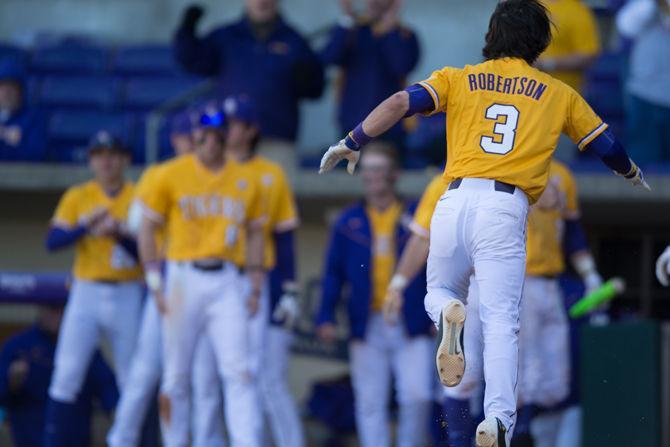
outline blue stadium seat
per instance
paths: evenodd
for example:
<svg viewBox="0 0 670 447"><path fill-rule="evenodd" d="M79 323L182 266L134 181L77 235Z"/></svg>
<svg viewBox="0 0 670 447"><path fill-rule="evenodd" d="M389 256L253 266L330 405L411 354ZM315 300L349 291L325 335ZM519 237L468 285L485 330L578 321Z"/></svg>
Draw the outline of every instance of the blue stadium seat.
<svg viewBox="0 0 670 447"><path fill-rule="evenodd" d="M109 65L109 52L107 49L93 46L69 45L56 46L38 49L34 52L31 65L33 70L46 73L65 73L69 74L100 73L106 70Z"/></svg>
<svg viewBox="0 0 670 447"><path fill-rule="evenodd" d="M165 46L151 45L153 46L139 46L120 48L116 51L113 64L113 69L115 73L126 75L171 75L179 72L171 47Z"/></svg>
<svg viewBox="0 0 670 447"><path fill-rule="evenodd" d="M124 143L132 142L135 130L135 121L132 115L123 113L114 113L95 111L68 111L64 110L53 112L48 126L50 155L55 161L76 162L82 162L86 160L86 145L92 135L99 130L104 129L121 138Z"/></svg>
<svg viewBox="0 0 670 447"><path fill-rule="evenodd" d="M126 82L124 94L124 105L126 109L145 111L155 108L162 103L183 93L196 86L201 81L191 77L144 77L142 78L131 78Z"/></svg>
<svg viewBox="0 0 670 447"><path fill-rule="evenodd" d="M38 104L50 108L58 107L77 108L93 108L110 109L118 103L120 92L120 81L109 77L71 76L60 76L54 75L43 78L37 97L32 99Z"/></svg>

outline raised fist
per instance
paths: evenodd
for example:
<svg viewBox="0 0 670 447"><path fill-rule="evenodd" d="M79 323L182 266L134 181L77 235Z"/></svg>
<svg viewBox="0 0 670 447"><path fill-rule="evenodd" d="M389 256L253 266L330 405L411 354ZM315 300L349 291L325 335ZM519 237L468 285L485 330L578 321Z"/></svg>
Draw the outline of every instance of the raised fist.
<svg viewBox="0 0 670 447"><path fill-rule="evenodd" d="M192 4L186 8L183 14L181 23L180 27L191 31L195 31L195 29L200 19L201 19L205 12L203 7L196 4Z"/></svg>

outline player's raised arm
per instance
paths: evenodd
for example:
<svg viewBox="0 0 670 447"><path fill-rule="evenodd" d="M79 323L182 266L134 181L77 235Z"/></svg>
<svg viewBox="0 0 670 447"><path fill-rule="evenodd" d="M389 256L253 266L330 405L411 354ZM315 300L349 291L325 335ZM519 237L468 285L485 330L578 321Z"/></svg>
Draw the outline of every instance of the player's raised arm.
<svg viewBox="0 0 670 447"><path fill-rule="evenodd" d="M392 127L402 119L421 112L435 111L435 105L432 95L423 87L415 83L406 89L395 93L381 103L353 130L343 139L328 149L322 158L320 166L319 173L323 173L333 169L341 160L348 160L347 172L352 175L359 159L361 148L374 138L382 134Z"/></svg>

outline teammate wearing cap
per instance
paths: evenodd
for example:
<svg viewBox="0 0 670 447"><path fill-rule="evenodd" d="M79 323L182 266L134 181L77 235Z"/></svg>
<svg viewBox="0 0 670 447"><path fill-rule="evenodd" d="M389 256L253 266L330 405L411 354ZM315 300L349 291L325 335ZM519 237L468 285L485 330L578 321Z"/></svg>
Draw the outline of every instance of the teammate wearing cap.
<svg viewBox="0 0 670 447"><path fill-rule="evenodd" d="M107 438L108 446L113 447L139 446L141 429L159 385L162 369L161 323L154 299L150 296L145 301L140 332L127 383L118 403L113 423ZM129 211L128 222L128 230L137 236L141 222L142 214L142 200L148 194L157 178L163 164L155 164L147 168L136 185L135 197ZM170 126L171 145L177 158L193 151L192 129L194 111L186 110L174 116ZM156 237L156 246L164 247L164 233L159 230Z"/></svg>
<svg viewBox="0 0 670 447"><path fill-rule="evenodd" d="M55 212L47 238L47 246L51 251L75 245L74 279L59 335L55 356L55 367L49 390L50 401L47 408L45 435L45 446L73 446L66 429L72 422L72 410L93 354L103 337L110 343L117 382L120 390L124 390L139 328L142 300L141 270L138 262L135 241L125 228L128 209L134 194L133 184L124 180L124 171L130 160L129 152L107 132L101 131L94 136L89 147L89 165L94 173L94 180L69 188L61 199Z"/></svg>
<svg viewBox="0 0 670 447"><path fill-rule="evenodd" d="M446 386L455 386L463 379L465 358L460 337L466 317L464 305L472 274L480 293L480 316L484 341L485 419L477 428L476 442L479 447L509 446L516 417L517 399L519 307L525 272L525 236L528 207L540 197L548 181L550 160L561 132L565 132L581 149L594 152L612 169L632 183L649 189L640 169L630 160L622 146L579 94L563 83L531 66L551 41L551 25L545 8L539 0L508 0L498 4L491 18L483 52L486 62L461 69L446 67L433 73L430 78L395 94L381 104L343 140L329 148L322 160L320 172L328 171L345 158L348 162L348 171L352 173L360 156L359 151L370 139L381 134L407 115L447 111L447 164L444 176L448 189L439 201L432 218L428 268L428 291L425 301L427 311L440 330L436 361L441 380Z"/></svg>
<svg viewBox="0 0 670 447"><path fill-rule="evenodd" d="M162 316L164 365L160 402L165 444L169 447L188 445L190 421L190 382L193 359L199 337L207 337L212 345L218 371L223 382L226 396L226 418L232 445L259 446L261 421L247 338L250 316L256 309L264 280L262 224L265 218L262 200L257 182L243 167L224 158L225 135L220 126L206 126L198 135L194 153L182 156L165 164L148 194L142 200L144 213L139 235L139 245L146 273L146 281ZM166 274L162 273L160 247L156 246L155 236L160 227L166 228ZM245 265L235 265L237 249L244 235L248 252ZM245 288L240 275L240 268L246 269L251 285ZM211 116L223 122L223 113L217 113Z"/></svg>
<svg viewBox="0 0 670 447"><path fill-rule="evenodd" d="M223 103L227 127L226 144L226 158L242 165L258 181L266 209L267 218L263 226L265 252L263 263L264 268L270 272L268 284L264 285L259 304L259 310L252 320L252 331L250 337L254 368L258 372L258 386L264 412L268 420L274 444L280 447L300 447L305 444L298 409L288 387L287 372L291 338L290 329L298 316L297 287L295 279L295 263L293 233L299 224L298 216L294 198L283 170L279 165L255 153L256 144L260 137L256 104L251 98L245 95L237 95L226 98ZM218 439L217 408L220 397L210 392L217 378L211 375L212 368L206 365L213 363L209 343L201 343L198 349L194 374L194 420L195 438L212 445L211 439ZM246 250L244 244L240 244L236 259L238 264L245 265Z"/></svg>

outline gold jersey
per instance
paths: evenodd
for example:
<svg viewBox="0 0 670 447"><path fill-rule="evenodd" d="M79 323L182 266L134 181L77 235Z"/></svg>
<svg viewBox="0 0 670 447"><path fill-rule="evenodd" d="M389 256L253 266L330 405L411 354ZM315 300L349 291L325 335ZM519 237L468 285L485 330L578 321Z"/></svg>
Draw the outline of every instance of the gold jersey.
<svg viewBox="0 0 670 447"><path fill-rule="evenodd" d="M467 66L462 69L447 67L434 72L430 78L419 83L431 94L435 105L434 112L447 112L447 163L444 175L445 183L457 178L481 178L499 180L519 187L528 195L531 205L539 198L548 181L550 160L561 133L566 133L582 149L608 127L574 89L527 64L524 60L516 58L503 58Z"/></svg>
<svg viewBox="0 0 670 447"><path fill-rule="evenodd" d="M566 166L555 160L551 161L548 185L539 202L530 208L527 231L527 257L526 274L536 276L555 276L563 272L565 268L563 250L564 220L575 219L579 217L579 212L576 183L573 176Z"/></svg>
<svg viewBox="0 0 670 447"><path fill-rule="evenodd" d="M255 156L248 161L241 164L258 183L261 195L261 200L267 217L263 225L264 243L264 257L263 266L270 271L276 265L276 256L274 238L274 234L292 230L298 227L299 221L297 209L294 196L283 170L280 165L260 156ZM243 237L236 254L236 262L241 265L246 264L246 249Z"/></svg>
<svg viewBox="0 0 670 447"><path fill-rule="evenodd" d="M167 162L160 168L156 178L143 200L145 211L150 218L165 225L167 242L166 259L173 261L189 261L208 258L216 258L234 262L244 227L250 225L262 225L265 216L257 183L247 170L235 162L229 161L217 172L213 172L202 165L195 155L188 154Z"/></svg>
<svg viewBox="0 0 670 447"><path fill-rule="evenodd" d="M115 238L87 233L76 242L73 272L75 278L83 280L96 281L125 281L136 280L141 277L141 270L138 263ZM85 221L91 213L100 208L105 208L114 219L125 222L130 204L134 196L134 188L132 183L128 182L124 184L120 192L112 197L108 196L97 181L90 181L69 188L62 197L57 207L52 220L52 226L68 229L73 228Z"/></svg>
<svg viewBox="0 0 670 447"><path fill-rule="evenodd" d="M428 239L430 235L430 225L433 213L437 203L446 190L447 186L442 176L442 174L434 178L427 187L424 192L415 211L410 227L411 231L424 239Z"/></svg>

